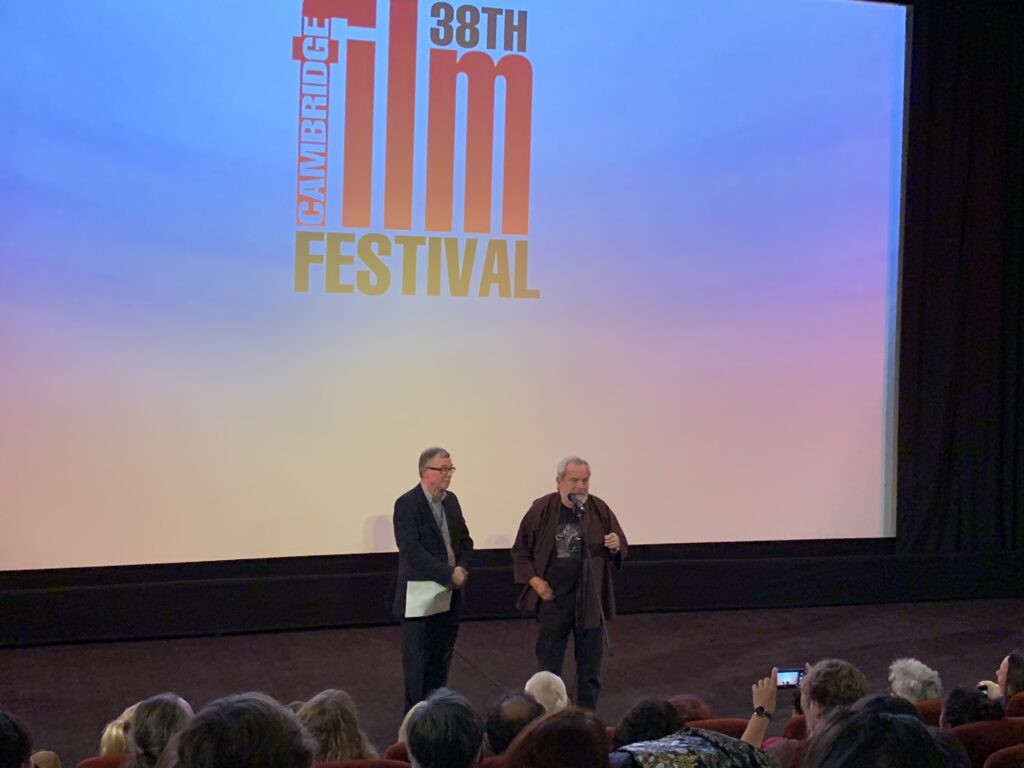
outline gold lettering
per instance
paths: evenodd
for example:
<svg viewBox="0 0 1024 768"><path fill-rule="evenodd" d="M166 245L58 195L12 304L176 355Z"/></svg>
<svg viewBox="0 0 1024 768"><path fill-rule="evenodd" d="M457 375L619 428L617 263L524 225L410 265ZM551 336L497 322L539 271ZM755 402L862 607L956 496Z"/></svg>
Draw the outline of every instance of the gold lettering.
<svg viewBox="0 0 1024 768"><path fill-rule="evenodd" d="M325 277L325 292L330 293L341 293L350 294L354 292L354 285L341 282L341 265L354 265L354 256L350 254L341 254L341 243L352 243L355 239L354 234L349 232L328 232L327 237L327 245Z"/></svg>
<svg viewBox="0 0 1024 768"><path fill-rule="evenodd" d="M500 239L493 239L488 242L479 293L479 297L489 297L492 286L497 285L499 297L506 298L511 297L511 285L507 241Z"/></svg>

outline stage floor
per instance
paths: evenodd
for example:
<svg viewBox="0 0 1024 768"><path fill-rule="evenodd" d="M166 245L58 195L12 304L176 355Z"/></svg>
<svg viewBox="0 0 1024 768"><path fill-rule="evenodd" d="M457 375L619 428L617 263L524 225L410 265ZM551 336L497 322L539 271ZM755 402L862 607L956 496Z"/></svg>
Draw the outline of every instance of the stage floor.
<svg viewBox="0 0 1024 768"><path fill-rule="evenodd" d="M887 690L887 664L899 656L914 656L939 670L946 689L993 677L1002 657L1024 640L1024 599L786 609L623 615L610 625L614 655L605 659L599 716L611 725L639 698L689 692L702 696L717 716L749 716L751 683L775 665L792 667L827 656L843 657L862 668L877 693ZM357 702L365 730L381 750L394 741L401 716L402 689L399 627L390 626L148 641L83 644L0 650L0 705L30 723L38 746L58 750L66 768L97 752L101 727L131 703L162 691L174 691L189 700L197 711L207 702L229 693L261 690L286 703L307 698L328 686L347 690ZM449 683L483 711L504 690L519 689L536 668L533 658L534 622L524 619L469 622L462 624ZM785 694L770 733L778 734L791 709ZM565 670L567 679L572 673L571 660Z"/></svg>

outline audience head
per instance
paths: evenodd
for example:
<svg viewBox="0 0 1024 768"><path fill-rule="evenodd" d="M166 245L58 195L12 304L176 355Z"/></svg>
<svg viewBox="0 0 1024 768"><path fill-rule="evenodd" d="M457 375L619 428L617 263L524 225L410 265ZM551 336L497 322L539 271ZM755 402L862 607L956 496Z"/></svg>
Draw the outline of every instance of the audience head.
<svg viewBox="0 0 1024 768"><path fill-rule="evenodd" d="M26 725L18 718L12 714L0 710L0 768L31 768L32 740L30 733Z"/></svg>
<svg viewBox="0 0 1024 768"><path fill-rule="evenodd" d="M469 768L476 764L481 748L483 737L483 722L464 697L446 688L441 688L432 693L424 702L424 706L416 710L409 719L406 744L411 764L416 768Z"/></svg>
<svg viewBox="0 0 1024 768"><path fill-rule="evenodd" d="M800 768L906 768L948 768L947 756L932 737L926 726L916 717L864 710L858 711L839 709L828 716L808 742Z"/></svg>
<svg viewBox="0 0 1024 768"><path fill-rule="evenodd" d="M129 749L127 739L126 731L136 708L137 704L134 704L124 710L119 717L107 724L101 734L99 756L128 753Z"/></svg>
<svg viewBox="0 0 1024 768"><path fill-rule="evenodd" d="M548 671L542 671L533 675L527 682L525 686L525 692L533 696L544 708L546 713L552 713L568 707L568 697L565 685L561 678Z"/></svg>
<svg viewBox="0 0 1024 768"><path fill-rule="evenodd" d="M315 762L319 763L357 759L373 759L379 756L360 727L355 703L345 691L328 689L319 693L298 709L297 718L316 742Z"/></svg>
<svg viewBox="0 0 1024 768"><path fill-rule="evenodd" d="M808 734L813 734L818 722L836 707L853 705L858 699L868 694L868 684L864 675L850 663L837 659L824 659L813 665L802 679L800 685L802 710L805 716Z"/></svg>
<svg viewBox="0 0 1024 768"><path fill-rule="evenodd" d="M266 695L257 692L223 697L204 708L181 733L178 748L179 768L311 768L316 745L292 712Z"/></svg>
<svg viewBox="0 0 1024 768"><path fill-rule="evenodd" d="M929 699L942 698L942 683L938 672L914 658L902 658L893 661L889 668L889 676L890 688L893 695L902 697L914 703Z"/></svg>
<svg viewBox="0 0 1024 768"><path fill-rule="evenodd" d="M940 727L951 728L971 722L1002 719L1004 715L1004 708L1001 701L990 699L976 689L958 687L951 690L945 698L940 718Z"/></svg>
<svg viewBox="0 0 1024 768"><path fill-rule="evenodd" d="M639 742L657 740L674 733L682 728L684 723L676 708L668 701L659 699L649 698L636 703L623 717L616 729L613 745L613 749Z"/></svg>
<svg viewBox="0 0 1024 768"><path fill-rule="evenodd" d="M1015 650L1003 659L997 671L997 681L1003 696L1007 701L1016 694L1024 691L1024 651Z"/></svg>
<svg viewBox="0 0 1024 768"><path fill-rule="evenodd" d="M183 730L195 716L189 703L172 693L163 693L147 699L137 704L126 731L127 738L134 765L138 768L153 768L173 735Z"/></svg>
<svg viewBox="0 0 1024 768"><path fill-rule="evenodd" d="M609 746L606 727L592 712L574 707L570 707L547 715L533 722L514 739L505 754L505 768L609 768Z"/></svg>
<svg viewBox="0 0 1024 768"><path fill-rule="evenodd" d="M699 720L711 719L713 715L711 709L702 699L695 695L691 694L679 694L668 699L668 702L676 709L684 723Z"/></svg>
<svg viewBox="0 0 1024 768"><path fill-rule="evenodd" d="M407 711L399 728L397 741L403 743L407 741L408 726L411 719L415 712L416 712L426 705L426 701L420 701L415 704Z"/></svg>
<svg viewBox="0 0 1024 768"><path fill-rule="evenodd" d="M545 714L544 707L528 693L513 693L501 697L492 704L487 716L485 728L487 741L492 755L503 754L515 737L530 723Z"/></svg>
<svg viewBox="0 0 1024 768"><path fill-rule="evenodd" d="M904 697L892 695L868 695L860 699L852 705L851 710L858 712L866 711L878 714L905 715L922 719L920 714L915 705Z"/></svg>

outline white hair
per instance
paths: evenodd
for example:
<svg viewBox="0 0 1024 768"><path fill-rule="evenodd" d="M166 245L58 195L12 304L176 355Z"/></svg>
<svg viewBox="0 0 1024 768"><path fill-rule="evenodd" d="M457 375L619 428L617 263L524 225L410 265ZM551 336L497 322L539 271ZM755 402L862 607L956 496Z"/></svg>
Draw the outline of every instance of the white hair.
<svg viewBox="0 0 1024 768"><path fill-rule="evenodd" d="M527 682L524 688L525 692L531 694L544 708L546 713L556 712L566 708L568 704L568 696L564 682L559 676L547 671L542 671L533 675Z"/></svg>
<svg viewBox="0 0 1024 768"><path fill-rule="evenodd" d="M584 465L589 469L589 463L585 460L577 456L573 455L562 459L558 464L557 469L557 478L560 479L564 476L567 470L570 465Z"/></svg>
<svg viewBox="0 0 1024 768"><path fill-rule="evenodd" d="M892 693L916 703L923 700L942 698L942 683L938 672L916 659L912 658L902 658L893 661L889 668L889 680Z"/></svg>

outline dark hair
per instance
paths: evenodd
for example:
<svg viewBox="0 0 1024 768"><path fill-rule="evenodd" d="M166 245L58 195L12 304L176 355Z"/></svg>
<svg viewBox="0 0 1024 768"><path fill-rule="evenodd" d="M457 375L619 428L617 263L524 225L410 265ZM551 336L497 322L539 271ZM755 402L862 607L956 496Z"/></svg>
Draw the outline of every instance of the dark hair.
<svg viewBox="0 0 1024 768"><path fill-rule="evenodd" d="M877 714L885 713L893 715L905 715L922 719L917 707L909 700L901 696L887 695L868 695L858 700L851 708L854 712L869 712Z"/></svg>
<svg viewBox="0 0 1024 768"><path fill-rule="evenodd" d="M126 734L132 756L129 764L130 768L154 768L161 755L172 736L184 729L194 716L191 708L188 703L173 693L162 693L147 699L138 704L128 724Z"/></svg>
<svg viewBox="0 0 1024 768"><path fill-rule="evenodd" d="M815 664L802 679L800 688L812 702L816 703L824 714L839 706L849 706L868 693L869 687L866 677L853 665L840 659L824 659Z"/></svg>
<svg viewBox="0 0 1024 768"><path fill-rule="evenodd" d="M512 741L528 724L545 714L545 708L529 693L514 693L500 697L492 704L487 716L485 727L488 744L493 755L499 755L505 752Z"/></svg>
<svg viewBox="0 0 1024 768"><path fill-rule="evenodd" d="M426 698L425 704L411 715L407 730L407 749L412 762L421 768L468 768L476 763L483 739L483 722L463 696L446 688L440 688Z"/></svg>
<svg viewBox="0 0 1024 768"><path fill-rule="evenodd" d="M879 712L838 709L834 711L824 722L822 727L808 741L800 768L917 768L948 768L947 756L932 737L925 725L916 717Z"/></svg>
<svg viewBox="0 0 1024 768"><path fill-rule="evenodd" d="M0 711L0 768L19 768L31 757L32 749L32 739L29 729L21 720L11 713Z"/></svg>
<svg viewBox="0 0 1024 768"><path fill-rule="evenodd" d="M684 722L676 709L669 701L650 698L638 702L626 712L616 729L613 745L613 750L629 744L660 739L682 729Z"/></svg>
<svg viewBox="0 0 1024 768"><path fill-rule="evenodd" d="M178 748L179 768L311 768L315 744L293 713L266 695L258 693L247 693L225 697L213 702L200 712L180 735Z"/></svg>
<svg viewBox="0 0 1024 768"><path fill-rule="evenodd" d="M356 707L352 699L346 692L335 689L328 689L319 693L299 708L296 716L317 743L315 762L320 763L357 759L374 759L378 757L378 753L360 727Z"/></svg>
<svg viewBox="0 0 1024 768"><path fill-rule="evenodd" d="M592 712L575 707L570 707L547 715L533 722L514 739L505 754L505 768L609 768L609 748L607 731L604 725Z"/></svg>
<svg viewBox="0 0 1024 768"><path fill-rule="evenodd" d="M1012 696L1018 693L1024 692L1024 652L1017 650L1013 650L1007 657L1007 671L1005 685L1002 693L1007 703Z"/></svg>
<svg viewBox="0 0 1024 768"><path fill-rule="evenodd" d="M696 720L712 719L712 713L708 705L699 697L693 694L679 694L668 699L668 702L676 709L684 723Z"/></svg>
<svg viewBox="0 0 1024 768"><path fill-rule="evenodd" d="M997 700L990 699L975 689L960 687L950 690L944 701L940 721L944 725L951 728L971 722L990 720L998 720L1004 718L1004 709L1002 703Z"/></svg>

